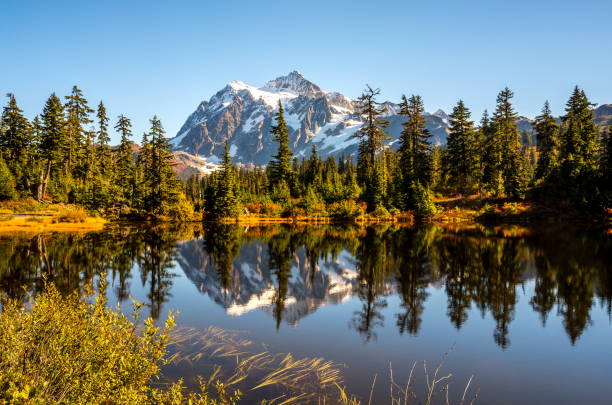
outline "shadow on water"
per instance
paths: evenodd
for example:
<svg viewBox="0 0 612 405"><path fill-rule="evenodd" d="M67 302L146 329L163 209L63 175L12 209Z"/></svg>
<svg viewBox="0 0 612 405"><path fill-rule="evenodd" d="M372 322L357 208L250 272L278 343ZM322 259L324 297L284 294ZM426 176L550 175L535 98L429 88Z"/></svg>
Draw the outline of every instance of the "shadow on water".
<svg viewBox="0 0 612 405"><path fill-rule="evenodd" d="M264 311L273 317L277 329L284 323L293 325L322 306L337 304L348 298L359 299L359 308L345 322L367 342L376 339L378 329L394 325L401 334L417 335L424 324L423 314L432 287L443 288L446 296L448 321L458 330L466 325L470 308L477 308L483 316L488 313L494 320L493 340L502 348L510 347L509 330L514 319L517 301L527 282L534 281L529 304L544 326L553 310L561 317L567 337L574 344L591 323L591 309L598 304L612 317L612 239L602 231L564 227L525 228L518 226L488 227L477 225L454 227L445 226L401 227L390 225L362 227L325 225L293 227L285 225L250 227L219 225L203 229L198 225L172 226L138 226L117 227L85 234L0 235L0 291L5 298L24 299L43 288L45 279L53 282L63 291L81 289L103 271L107 273L119 302L128 300L133 282L147 288L147 303L154 318L158 318L164 305L172 306L173 284L180 268L202 294L206 294L230 315L240 315L256 309ZM391 296L397 296L401 304L393 319L385 319L383 313Z"/></svg>

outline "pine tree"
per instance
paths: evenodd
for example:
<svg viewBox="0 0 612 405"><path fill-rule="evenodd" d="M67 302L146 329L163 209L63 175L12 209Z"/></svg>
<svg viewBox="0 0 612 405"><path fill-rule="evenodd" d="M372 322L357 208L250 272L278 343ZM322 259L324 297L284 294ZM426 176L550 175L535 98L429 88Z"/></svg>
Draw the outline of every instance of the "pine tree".
<svg viewBox="0 0 612 405"><path fill-rule="evenodd" d="M134 190L135 186L135 170L133 152L133 144L130 139L132 135L130 119L123 115L119 115L118 120L114 128L121 136L120 144L116 156L115 184L118 188L117 202L123 205L129 205L133 203Z"/></svg>
<svg viewBox="0 0 612 405"><path fill-rule="evenodd" d="M512 91L507 87L497 95L497 105L496 110L493 116L492 124L494 129L492 139L494 146L498 166L493 168L494 172L503 179L503 191L514 198L522 198L524 194L527 180L525 171L524 156L521 145L521 137L516 122L517 116L510 101L514 95ZM502 189L495 189L500 185L494 183L492 188L494 192L498 193ZM494 182L499 181L499 177L493 179Z"/></svg>
<svg viewBox="0 0 612 405"><path fill-rule="evenodd" d="M554 173L558 166L559 144L559 126L551 113L549 102L546 101L540 115L536 117L535 128L537 143L537 149L538 153L537 164L535 175L535 179L546 179Z"/></svg>
<svg viewBox="0 0 612 405"><path fill-rule="evenodd" d="M97 142L97 146L98 150L97 153L99 157L99 166L101 174L106 176L112 173L113 171L112 151L110 145L110 137L108 131L109 118L108 118L105 106L101 100L97 108L96 116L98 121Z"/></svg>
<svg viewBox="0 0 612 405"><path fill-rule="evenodd" d="M289 145L289 132L287 124L284 117L284 110L281 102L279 100L278 107L278 111L275 115L277 125L271 127L271 132L274 136L274 140L279 143L277 154L272 157L275 159L270 162L270 182L273 187L278 185L284 182L290 189L294 188L294 179L295 173L292 167L293 158L293 154Z"/></svg>
<svg viewBox="0 0 612 405"><path fill-rule="evenodd" d="M430 159L431 151L431 145L430 141L431 135L426 128L426 122L424 106L421 97L417 95L412 95L409 100L404 95L399 105L400 109L399 114L405 117L406 121L402 123L403 129L400 135L399 142L399 149L401 165L403 169L403 174L406 181L411 182L417 181L426 186L428 185L430 179L431 163Z"/></svg>
<svg viewBox="0 0 612 405"><path fill-rule="evenodd" d="M481 119L480 126L478 131L483 142L483 162L482 167L484 187L496 197L504 193L504 185L502 165L503 141L498 137L487 110L485 110Z"/></svg>
<svg viewBox="0 0 612 405"><path fill-rule="evenodd" d="M64 110L60 100L55 93L52 93L45 105L40 118L42 122L39 146L39 155L44 164L40 171L39 181L37 193L37 198L42 201L46 194L49 181L51 175L58 165L64 161L65 152L69 143L66 131L66 122L64 116Z"/></svg>
<svg viewBox="0 0 612 405"><path fill-rule="evenodd" d="M403 129L400 135L398 152L400 156L401 179L404 198L403 208L411 209L415 207L415 202L420 197L415 195L422 187L428 189L431 179L431 172L432 168L431 155L432 149L430 141L431 135L426 128L426 122L424 106L421 97L413 94L409 99L403 96L399 105L400 109L399 114L405 117L406 121L402 123Z"/></svg>
<svg viewBox="0 0 612 405"><path fill-rule="evenodd" d="M357 177L359 182L364 185L363 196L370 210L376 210L386 199L386 192L385 187L386 171L383 154L390 139L385 131L390 125L389 121L382 119L382 115L386 112L386 108L379 103L376 99L380 93L380 89L373 89L368 85L357 101L357 110L364 123L360 129L354 136L359 139L359 152L357 168Z"/></svg>
<svg viewBox="0 0 612 405"><path fill-rule="evenodd" d="M234 175L234 170L232 166L231 157L228 143L226 142L224 153L221 173L218 188L216 191L214 200L211 205L212 211L211 213L213 217L222 218L235 217L239 215L239 203L236 194L236 187Z"/></svg>
<svg viewBox="0 0 612 405"><path fill-rule="evenodd" d="M72 170L76 161L80 159L85 141L88 135L86 129L87 125L93 122L88 115L94 112L88 105L81 91L75 84L70 95L64 97L67 101L65 105L66 121L66 130L68 137L67 152L66 150L67 160L66 164L68 170ZM78 176L84 177L86 168L80 166Z"/></svg>
<svg viewBox="0 0 612 405"><path fill-rule="evenodd" d="M150 120L151 128L149 133L151 146L151 159L150 166L145 173L145 181L149 186L149 190L147 198L147 209L157 215L173 216L173 208L178 205L181 199L181 193L179 181L172 168L174 165L170 145L165 135L165 131L160 120L155 116Z"/></svg>
<svg viewBox="0 0 612 405"><path fill-rule="evenodd" d="M18 106L15 97L10 93L6 95L9 99L7 106L3 110L0 125L2 129L0 132L0 154L4 154L5 161L17 183L17 188L21 191L25 193L30 191L33 160L33 151L34 147L32 127L26 117L24 117L23 112Z"/></svg>
<svg viewBox="0 0 612 405"><path fill-rule="evenodd" d="M478 145L473 123L470 119L470 111L460 99L450 116L451 120L451 126L447 141L447 152L445 156L447 161L445 165L448 169L451 184L459 191L464 192L468 191L478 184L479 180L480 145Z"/></svg>
<svg viewBox="0 0 612 405"><path fill-rule="evenodd" d="M583 90L576 86L570 98L567 103L566 114L562 119L563 123L563 129L561 134L560 157L560 162L563 177L572 183L578 182L581 177L593 175L596 169L597 161L597 152L598 130L594 120L593 104L588 99Z"/></svg>

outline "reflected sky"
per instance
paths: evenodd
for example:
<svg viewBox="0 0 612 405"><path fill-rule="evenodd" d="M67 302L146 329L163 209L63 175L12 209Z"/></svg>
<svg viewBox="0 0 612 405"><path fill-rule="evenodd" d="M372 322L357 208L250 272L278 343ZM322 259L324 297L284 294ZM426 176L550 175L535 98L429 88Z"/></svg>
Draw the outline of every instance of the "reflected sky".
<svg viewBox="0 0 612 405"><path fill-rule="evenodd" d="M380 226L241 227L228 225L205 228L195 226L120 227L82 235L57 234L0 236L0 290L5 297L23 299L44 287L43 275L65 291L80 289L104 270L111 284L110 299L129 311L130 296L146 303L153 318L164 319L169 310L177 310L179 325L202 327L211 325L246 331L250 337L280 352L291 352L298 356L322 356L349 366L345 371L347 386L358 395L367 396L374 375L387 376L391 361L395 379L402 382L415 359L436 362L452 347L445 368L454 374L459 386L474 373L481 403L537 402L542 403L607 403L612 390L607 381L612 373L612 310L612 241L602 230L552 226L529 228L519 226L487 227L479 225L406 227ZM389 388L381 383L376 391L382 399ZM197 367L168 372L198 374Z"/></svg>

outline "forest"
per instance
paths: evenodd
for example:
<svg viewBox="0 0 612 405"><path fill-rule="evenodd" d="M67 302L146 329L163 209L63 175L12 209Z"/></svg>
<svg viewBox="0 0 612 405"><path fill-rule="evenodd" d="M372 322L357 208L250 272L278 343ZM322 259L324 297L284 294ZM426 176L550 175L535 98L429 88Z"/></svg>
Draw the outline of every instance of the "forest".
<svg viewBox="0 0 612 405"><path fill-rule="evenodd" d="M233 165L227 144L220 169L208 175L194 176L183 182L175 173L172 151L161 122L155 115L138 145L133 139L131 120L122 114L112 123L102 102L92 109L79 87L74 86L63 102L55 93L49 96L41 113L29 121L10 93L0 121L0 200L33 199L40 202L68 203L83 206L91 212L110 218L122 217L185 220L200 219L215 220L248 216L279 217L321 217L343 219L362 217L391 218L406 213L416 220L430 219L442 210L436 202L445 196L472 196L484 202L538 200L550 205L569 206L599 216L612 206L612 128L599 128L594 120L593 106L584 91L576 86L566 104L565 115L559 118L554 117L547 101L535 121L535 135L520 131L517 125L518 115L512 104L513 92L506 87L497 96L495 109L491 115L486 111L476 124L468 107L459 99L450 116L450 129L446 146L434 146L427 128L423 100L419 95L402 96L399 113L406 118L397 145L391 145L384 105L377 100L381 90L368 86L356 102L364 126L354 135L359 141L358 156L320 157L314 144L310 156L298 160L290 148L290 131L280 102L270 134L278 144L278 151L266 167L245 168ZM120 145L110 145L112 127L120 137Z"/></svg>

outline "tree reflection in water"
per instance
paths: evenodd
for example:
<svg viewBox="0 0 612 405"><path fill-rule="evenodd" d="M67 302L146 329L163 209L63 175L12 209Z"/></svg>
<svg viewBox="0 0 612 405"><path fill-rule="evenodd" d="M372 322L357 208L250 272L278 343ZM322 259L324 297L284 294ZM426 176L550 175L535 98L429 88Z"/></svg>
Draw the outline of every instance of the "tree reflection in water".
<svg viewBox="0 0 612 405"><path fill-rule="evenodd" d="M348 321L349 327L359 333L365 342L376 338L378 329L384 327L389 296L397 295L401 301L393 320L400 334L417 335L425 321L423 315L432 287L443 287L447 300L447 317L457 330L468 322L471 308L490 314L495 322L493 339L503 349L510 345L509 332L514 319L519 295L533 279L528 306L538 314L544 327L551 312L556 309L571 342L575 343L591 322L591 310L598 302L612 318L612 239L602 231L548 226L530 229L517 226L489 227L478 225L455 227L431 225L418 227L341 225L242 227L236 225L192 226L116 226L100 232L74 234L0 235L0 290L2 297L23 300L44 287L44 279L54 282L62 292L80 290L102 272L108 273L118 302L127 300L136 278L146 288L151 315L157 318L172 299L173 280L178 275L174 269L178 261L189 278L211 297L216 290L221 294L215 301L226 308L248 308L248 299L273 290L266 305L278 329L284 322L292 324L320 307L354 297L361 303Z"/></svg>

